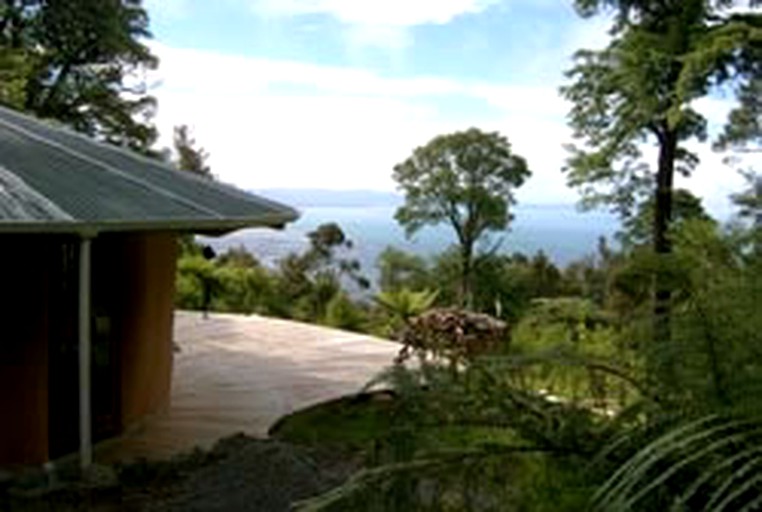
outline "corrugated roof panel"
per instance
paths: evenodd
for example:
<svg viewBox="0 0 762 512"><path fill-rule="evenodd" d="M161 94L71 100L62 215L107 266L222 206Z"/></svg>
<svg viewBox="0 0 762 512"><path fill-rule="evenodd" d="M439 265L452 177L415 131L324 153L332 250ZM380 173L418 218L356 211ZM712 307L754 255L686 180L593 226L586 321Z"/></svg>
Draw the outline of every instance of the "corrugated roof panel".
<svg viewBox="0 0 762 512"><path fill-rule="evenodd" d="M257 225L279 225L294 220L298 215L293 209L231 187L176 170L125 150L96 142L79 134L0 107L0 164L36 195L38 206L43 203L54 206L71 217L67 220L45 217L45 213L34 209L27 211L16 204L26 196L14 196L14 204L6 193L7 208L0 207L0 223L25 220L31 222L55 222L86 223L91 226L102 224L102 228L114 229L120 226L170 226L177 220L186 230L195 223L203 230L228 229Z"/></svg>
<svg viewBox="0 0 762 512"><path fill-rule="evenodd" d="M49 199L76 220L91 222L105 221L110 222L178 218L203 218L212 216L205 212L195 210L159 194L152 189L104 172L102 168L85 161L74 161L65 154L45 145L35 144L21 137L15 141L6 136L0 138L0 158L5 166L41 195Z"/></svg>
<svg viewBox="0 0 762 512"><path fill-rule="evenodd" d="M55 221L69 221L73 220L71 216L32 188L14 174L0 166L0 222L24 220Z"/></svg>

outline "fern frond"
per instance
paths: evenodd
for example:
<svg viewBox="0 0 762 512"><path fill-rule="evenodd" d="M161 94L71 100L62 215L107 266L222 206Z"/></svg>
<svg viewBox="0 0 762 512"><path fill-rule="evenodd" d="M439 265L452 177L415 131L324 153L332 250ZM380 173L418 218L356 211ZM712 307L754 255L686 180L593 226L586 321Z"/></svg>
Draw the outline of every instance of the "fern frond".
<svg viewBox="0 0 762 512"><path fill-rule="evenodd" d="M632 511L636 505L666 486L687 485L674 501L673 506L684 507L697 497L700 490L704 489L709 498L702 510L716 512L730 510L751 509L753 501L743 502L742 498L750 493L762 483L762 425L757 418L725 418L714 415L698 419L673 428L643 448L617 470L593 497L594 509L604 511ZM678 475L690 475L697 473L697 477L689 479L687 484L679 482ZM743 447L739 453L738 447Z"/></svg>

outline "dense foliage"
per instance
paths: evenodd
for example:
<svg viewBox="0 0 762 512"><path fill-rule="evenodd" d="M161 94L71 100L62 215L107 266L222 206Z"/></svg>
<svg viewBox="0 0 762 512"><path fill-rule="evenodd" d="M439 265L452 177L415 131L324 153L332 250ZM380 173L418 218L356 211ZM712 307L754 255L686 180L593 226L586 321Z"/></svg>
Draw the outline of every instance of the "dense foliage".
<svg viewBox="0 0 762 512"><path fill-rule="evenodd" d="M669 262L655 261L647 243L614 250L602 242L597 255L559 271L553 297L530 294L500 343L489 343L488 333L475 346L461 317L436 308L405 322L402 341L412 339L418 357L413 367L397 366L378 378L395 390L393 413L373 437L369 467L341 488L303 504L305 510L616 510L752 510L759 497L760 401L753 398L762 383L762 319L757 311L762 292L762 258L754 243L760 226L743 220L748 215L741 200L738 219L724 226L702 216L682 220L671 233L673 252ZM431 265L389 250L396 268L393 293L404 295L402 311L431 297L425 275ZM673 322L670 343L651 343L650 275L661 271L673 294ZM679 357L680 365L670 373L652 371L654 364ZM525 261L525 270L532 269L531 260L514 255L505 261ZM404 275L420 292L406 289ZM533 286L543 281L536 272Z"/></svg>
<svg viewBox="0 0 762 512"><path fill-rule="evenodd" d="M181 247L181 254L178 264L177 307L198 310L209 310L249 314L254 313L321 323L351 330L365 330L368 323L366 307L352 301L346 288L358 293L368 288L369 283L361 273L359 263L345 254L352 245L336 223L328 223L320 226L308 235L310 246L304 253L289 255L280 261L277 268L268 268L260 264L254 256L242 247L229 249L217 257L207 259L202 253L203 247L190 240L185 240Z"/></svg>

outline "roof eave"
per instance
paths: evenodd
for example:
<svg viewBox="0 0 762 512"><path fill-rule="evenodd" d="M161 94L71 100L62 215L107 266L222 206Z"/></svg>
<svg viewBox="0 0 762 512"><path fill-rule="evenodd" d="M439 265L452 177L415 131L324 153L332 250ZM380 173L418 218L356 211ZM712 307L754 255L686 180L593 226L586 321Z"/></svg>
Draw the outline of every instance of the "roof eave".
<svg viewBox="0 0 762 512"><path fill-rule="evenodd" d="M179 234L195 233L220 236L241 229L262 227L276 229L282 229L285 225L298 219L299 215L296 211L284 213L275 213L268 215L261 215L254 218L196 219L169 219L137 221L132 222L116 221L83 222L73 221L56 221L0 222L0 234L56 234L86 236L90 237L100 233L133 232L175 232Z"/></svg>

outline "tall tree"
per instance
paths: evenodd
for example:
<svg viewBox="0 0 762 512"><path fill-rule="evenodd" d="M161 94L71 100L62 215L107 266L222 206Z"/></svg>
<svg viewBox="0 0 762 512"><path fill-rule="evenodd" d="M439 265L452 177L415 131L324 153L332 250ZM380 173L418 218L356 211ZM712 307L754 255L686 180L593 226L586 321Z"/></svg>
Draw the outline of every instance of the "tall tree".
<svg viewBox="0 0 762 512"><path fill-rule="evenodd" d="M466 131L436 137L426 145L415 149L412 156L394 168L393 176L405 196L405 202L397 211L395 217L410 236L426 225L447 224L455 231L460 249L460 298L463 305L469 305L472 296L471 279L474 250L478 240L488 232L504 230L512 219L509 209L515 202L514 192L531 174L523 157L513 154L508 140L498 133L486 133L472 127Z"/></svg>
<svg viewBox="0 0 762 512"><path fill-rule="evenodd" d="M155 100L148 95L142 75L145 71L157 67L157 61L143 41L151 35L148 29L148 15L141 5L141 0L1 0L0 5L0 74L3 70L2 61L14 63L16 85L10 94L0 89L0 101L45 117L54 118L70 125L77 130L113 143L148 153L156 137L156 131L150 122L155 106ZM26 62L25 67L10 58ZM23 96L19 92L19 83L23 88Z"/></svg>
<svg viewBox="0 0 762 512"><path fill-rule="evenodd" d="M649 196L637 206L634 214L624 220L622 232L618 233L617 237L627 249L652 243L653 229L656 206L653 196ZM702 204L702 200L685 189L675 189L673 193L671 226L672 230L679 224L692 220L712 221L712 218L707 213Z"/></svg>
<svg viewBox="0 0 762 512"><path fill-rule="evenodd" d="M572 82L561 91L571 103L570 123L582 146L572 146L567 168L569 183L581 189L588 204L609 203L626 217L643 198L652 195L654 204L652 243L656 254L664 255L672 252L668 232L673 216L674 179L676 171L688 176L698 163L698 158L683 145L689 139L706 140L706 119L692 107L695 101L729 80L744 83L754 78L757 66L754 62L755 49L762 41L759 16L727 9L736 3L729 0L575 0L581 15L589 16L610 7L616 12L610 45L600 51L581 50L577 53L575 66L567 73ZM655 306L654 339L665 342L670 336L669 317L670 289L657 275L655 286ZM643 160L642 148L649 143L655 144L658 154L653 168Z"/></svg>
<svg viewBox="0 0 762 512"><path fill-rule="evenodd" d="M190 133L187 125L181 125L174 128L173 144L177 158L176 164L179 169L191 172L207 178L212 178L211 170L206 162L209 155L203 148L197 146L196 142Z"/></svg>

